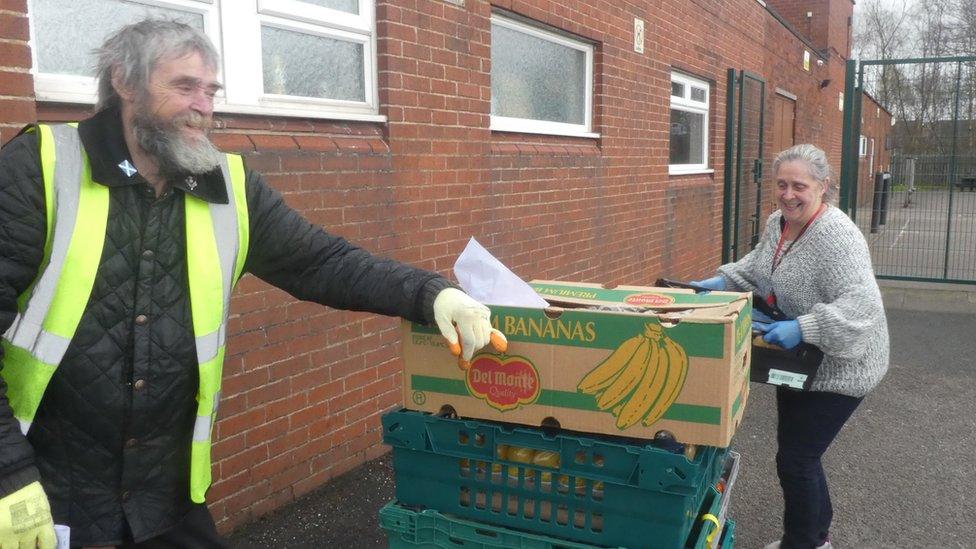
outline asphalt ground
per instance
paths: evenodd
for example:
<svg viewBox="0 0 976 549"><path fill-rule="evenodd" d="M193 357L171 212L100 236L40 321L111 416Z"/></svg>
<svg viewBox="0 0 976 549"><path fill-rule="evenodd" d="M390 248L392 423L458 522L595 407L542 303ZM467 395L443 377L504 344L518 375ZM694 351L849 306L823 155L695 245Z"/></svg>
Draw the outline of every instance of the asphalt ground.
<svg viewBox="0 0 976 549"><path fill-rule="evenodd" d="M833 545L839 548L976 548L976 532L973 527L973 504L976 482L976 315L968 314L888 310L888 319L892 343L890 371L877 389L868 396L835 441L824 460L834 507ZM354 470L272 514L237 529L228 537L234 547L386 547L386 540L377 518L379 508L394 497L394 477L388 453ZM737 523L735 547L759 549L780 535L782 504L775 468L775 389L770 386L753 384L745 416L732 444L742 457L739 476L732 493L731 516Z"/></svg>
<svg viewBox="0 0 976 549"><path fill-rule="evenodd" d="M976 192L953 192L951 199L949 192L936 190L921 190L914 193L910 207L904 207L906 192L893 192L883 217L869 208L859 208L857 214L857 225L863 229L871 251L873 267L877 275L923 278L938 280L946 278L956 280L976 280L976 196ZM873 212L876 222L884 219L887 223L875 226L875 232L870 232Z"/></svg>

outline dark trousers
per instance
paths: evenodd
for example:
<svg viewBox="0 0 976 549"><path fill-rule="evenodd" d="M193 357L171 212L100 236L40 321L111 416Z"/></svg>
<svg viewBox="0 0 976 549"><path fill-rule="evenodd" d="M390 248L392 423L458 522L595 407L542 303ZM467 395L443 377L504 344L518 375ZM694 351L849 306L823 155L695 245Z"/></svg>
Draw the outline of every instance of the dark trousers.
<svg viewBox="0 0 976 549"><path fill-rule="evenodd" d="M833 393L821 392L803 392L777 387L778 426L777 430L778 450L776 458L777 470L784 497L784 534L781 547L785 549L811 549L823 544L827 538L832 519L832 507L821 458L845 423L863 399Z"/></svg>
<svg viewBox="0 0 976 549"><path fill-rule="evenodd" d="M161 535L139 543L125 544L117 547L123 549L225 549L231 546L218 534L214 521L205 504L192 505L191 510L177 526Z"/></svg>

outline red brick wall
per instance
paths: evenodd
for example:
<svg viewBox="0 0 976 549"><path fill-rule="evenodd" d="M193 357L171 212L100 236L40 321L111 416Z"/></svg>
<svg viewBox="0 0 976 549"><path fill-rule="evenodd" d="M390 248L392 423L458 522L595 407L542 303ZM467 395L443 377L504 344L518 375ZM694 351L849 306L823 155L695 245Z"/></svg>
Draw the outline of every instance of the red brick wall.
<svg viewBox="0 0 976 549"><path fill-rule="evenodd" d="M825 54L833 50L836 54L847 57L850 51L849 34L850 19L853 9L853 0L766 0L767 5L777 13L798 33L810 41L813 47Z"/></svg>
<svg viewBox="0 0 976 549"><path fill-rule="evenodd" d="M783 18L797 32L813 42L815 46L823 48L818 42L813 40L818 31L816 19L823 19L823 15L818 13L827 0L766 0L766 4ZM807 17L807 12L814 12L811 17Z"/></svg>
<svg viewBox="0 0 976 549"><path fill-rule="evenodd" d="M770 16L765 25L766 49L764 75L767 80L767 97L778 89L796 97L795 143L812 143L823 149L826 153L833 169L835 183L839 181L841 150L842 111L837 107L844 84L844 59L837 56L822 57L795 38L793 34ZM775 156L781 151L773 150L768 139L765 154L763 218L776 209L773 187L775 176L772 169ZM772 127L771 100L767 100L767 130ZM811 52L809 70L803 70L804 51ZM828 80L825 87L820 87Z"/></svg>
<svg viewBox="0 0 976 549"><path fill-rule="evenodd" d="M874 173L889 171L891 159L890 153L885 146L887 138L892 128L891 124L892 116L867 94L862 94L861 115L861 134L868 139L867 154L859 157L858 170L858 198L857 205L861 207L871 207L875 188ZM870 139L874 139L873 161L872 165L871 156L872 152L870 144Z"/></svg>
<svg viewBox="0 0 976 549"><path fill-rule="evenodd" d="M27 8L27 0L0 0L0 144L4 143L14 136L25 125L35 120L36 116L33 87L33 79L29 71L31 66L31 55L29 45L29 22L26 14Z"/></svg>
<svg viewBox="0 0 976 549"><path fill-rule="evenodd" d="M377 31L380 112L389 119L386 124L222 115L215 141L226 150L242 152L293 205L312 220L377 252L450 275L453 260L473 235L521 277L646 285L660 275L686 279L711 274L721 259L726 69L744 69L767 78L767 98L777 86L797 96L797 140L825 145L839 167L840 120L836 97L843 84L843 61L831 56L823 68L802 69L803 45L753 0L701 0L624 3L611 0L495 0L494 5L596 42L593 127L599 139L566 138L490 131L490 3L483 0L467 0L463 8L440 0L378 0ZM234 297L222 404L216 429L214 480L209 502L221 528L227 530L290 501L383 451L378 415L401 402L398 321L301 303L251 277L244 277ZM714 173L668 176L669 84L672 68L711 82L708 162ZM29 107L20 115L0 109L1 135L33 118L30 83L15 92ZM87 108L40 105L41 120L80 118ZM633 18L644 19L647 38L643 55L633 52ZM16 4L12 18L24 22L24 2L0 1L0 7ZM833 83L821 91L819 83L828 77Z"/></svg>
<svg viewBox="0 0 976 549"><path fill-rule="evenodd" d="M854 2L850 0L828 0L825 4L827 25L825 43L830 55L839 55L845 58L850 57L852 42L852 19Z"/></svg>

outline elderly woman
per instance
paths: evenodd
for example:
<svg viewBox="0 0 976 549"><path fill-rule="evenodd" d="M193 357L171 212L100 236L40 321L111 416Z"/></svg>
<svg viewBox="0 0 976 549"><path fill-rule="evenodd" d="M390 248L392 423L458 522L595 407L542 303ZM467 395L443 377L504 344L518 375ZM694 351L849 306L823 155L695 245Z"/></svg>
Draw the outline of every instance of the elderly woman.
<svg viewBox="0 0 976 549"><path fill-rule="evenodd" d="M867 393L877 385L887 371L889 352L888 330L880 293L873 273L869 251L861 232L843 212L828 204L836 192L829 178L830 170L824 151L810 144L799 144L778 154L773 166L779 210L769 216L760 244L739 261L721 266L717 276L697 283L714 290L752 291L778 307L791 319L773 322L754 311L754 328L764 332L763 340L790 349L805 341L822 349L825 356L808 392L777 387L777 470L784 497L784 533L781 540L767 545L767 549L788 548L830 549L829 534L833 510L820 458Z"/></svg>

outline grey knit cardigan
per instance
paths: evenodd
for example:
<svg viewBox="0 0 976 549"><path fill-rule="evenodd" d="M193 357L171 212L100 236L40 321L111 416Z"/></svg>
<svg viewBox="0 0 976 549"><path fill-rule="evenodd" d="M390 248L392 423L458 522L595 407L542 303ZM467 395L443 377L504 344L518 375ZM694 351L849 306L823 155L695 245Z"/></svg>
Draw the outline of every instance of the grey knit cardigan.
<svg viewBox="0 0 976 549"><path fill-rule="evenodd" d="M860 230L844 213L829 205L789 250L776 270L772 272L772 259L781 234L781 211L776 211L768 217L762 238L755 249L738 261L720 266L719 273L725 278L727 289L735 291L752 291L764 297L775 291L778 307L790 317L798 319L803 341L818 346L826 354L810 390L831 392L858 397L863 396L876 386L887 371L889 356L889 338L886 318L880 293L873 271L867 244Z"/></svg>

